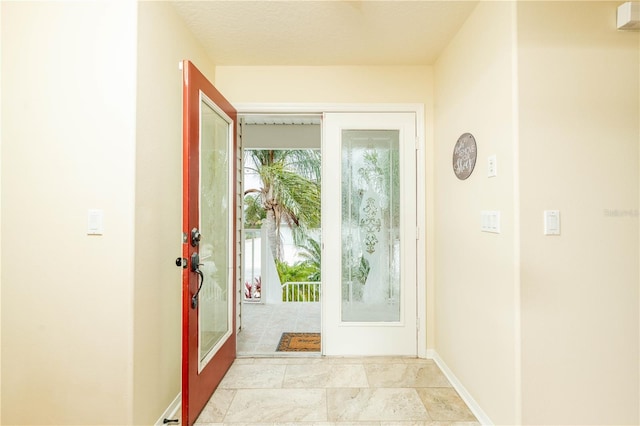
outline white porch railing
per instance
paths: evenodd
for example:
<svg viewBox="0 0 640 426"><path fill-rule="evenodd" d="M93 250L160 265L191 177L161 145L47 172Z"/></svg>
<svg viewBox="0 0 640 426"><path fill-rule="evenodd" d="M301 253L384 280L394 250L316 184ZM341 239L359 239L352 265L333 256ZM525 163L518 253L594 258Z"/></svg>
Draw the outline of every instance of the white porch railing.
<svg viewBox="0 0 640 426"><path fill-rule="evenodd" d="M320 292L321 282L287 282L282 285L282 302L320 302Z"/></svg>

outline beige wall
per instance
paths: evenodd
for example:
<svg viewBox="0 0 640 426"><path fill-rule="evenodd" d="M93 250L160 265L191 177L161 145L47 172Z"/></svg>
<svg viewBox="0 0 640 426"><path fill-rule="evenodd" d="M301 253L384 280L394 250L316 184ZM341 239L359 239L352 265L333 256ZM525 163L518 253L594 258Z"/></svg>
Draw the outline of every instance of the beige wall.
<svg viewBox="0 0 640 426"><path fill-rule="evenodd" d="M131 2L2 2L2 165L2 189L2 424L127 424L132 418L133 287L135 132L136 6ZM105 231L103 236L87 236L87 211L90 207L104 210Z"/></svg>
<svg viewBox="0 0 640 426"><path fill-rule="evenodd" d="M513 47L514 28L511 2L482 2L477 7L458 34L439 58L435 67L435 176L436 184L435 213L435 268L436 352L462 383L494 423L501 424L516 424L518 398L516 353L518 342L516 267L517 263L517 227L516 204L518 195L514 184L517 174L515 130ZM452 152L457 139L465 132L473 133L477 143L477 163L471 176L462 182L452 171ZM480 214L481 210L499 210L501 214L501 234L480 232ZM498 167L498 177L487 178L487 158L496 154Z"/></svg>
<svg viewBox="0 0 640 426"><path fill-rule="evenodd" d="M1 269L2 261L2 245L0 242L0 424L2 421L2 367L2 331L1 325L2 311L2 300L1 296L2 292L1 287L2 267ZM1 227L2 219L2 183L2 133L0 129L0 241L2 241L1 234L2 236L2 225ZM2 32L0 29L0 127L2 123L2 83L2 57L1 53L2 49ZM0 4L0 24L2 21L2 7Z"/></svg>
<svg viewBox="0 0 640 426"><path fill-rule="evenodd" d="M616 2L547 3L525 2L518 7L520 121L522 277L522 367L523 423L532 424L638 424L639 387L638 270L638 150L640 139L639 79L640 47L639 33L615 31ZM560 237L544 237L542 231L542 213L544 209L560 209L562 233Z"/></svg>
<svg viewBox="0 0 640 426"><path fill-rule="evenodd" d="M216 87L233 103L419 103L425 106L425 149L423 153L426 163L426 212L427 230L425 239L427 274L426 280L427 300L427 348L433 347L433 278L431 265L433 265L433 237L431 232L433 219L433 69L429 66L264 66L248 67L244 66L217 66L216 71Z"/></svg>
<svg viewBox="0 0 640 426"><path fill-rule="evenodd" d="M639 83L640 45L639 34L615 30L615 2L542 2L496 3L482 2L441 57L435 66L436 192L436 353L443 359L493 422L536 424L638 424L639 342L638 151L640 140L640 108ZM478 166L467 182L457 181L450 168L451 154L457 135L470 130L478 140ZM499 236L479 232L479 211L483 209L502 210L502 232ZM545 209L561 210L562 236L544 237L542 214ZM486 155L497 153L499 176L486 178Z"/></svg>
<svg viewBox="0 0 640 426"><path fill-rule="evenodd" d="M188 57L212 79L214 67L166 2L79 2L34 3L2 2L2 183L2 264L12 266L2 269L2 424L153 424L181 390L180 272L172 263L181 252L181 74L177 63ZM104 209L105 231L103 236L86 236L87 208Z"/></svg>
<svg viewBox="0 0 640 426"><path fill-rule="evenodd" d="M360 66L217 66L216 71L216 86L232 103L245 103L249 102L264 103L395 103L407 102L424 103L431 99L431 67L419 66Z"/></svg>
<svg viewBox="0 0 640 426"><path fill-rule="evenodd" d="M138 61L137 116L135 232L134 361L134 419L137 425L154 423L180 391L181 385L181 271L172 261L181 254L182 204L182 73L178 68L179 61L189 59L213 82L214 74L211 62L167 2L140 2L138 12Z"/></svg>

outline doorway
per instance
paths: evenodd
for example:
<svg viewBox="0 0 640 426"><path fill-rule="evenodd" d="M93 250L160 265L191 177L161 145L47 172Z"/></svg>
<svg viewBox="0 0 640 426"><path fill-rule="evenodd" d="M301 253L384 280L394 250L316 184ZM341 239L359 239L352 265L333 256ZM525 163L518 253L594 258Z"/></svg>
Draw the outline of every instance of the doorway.
<svg viewBox="0 0 640 426"><path fill-rule="evenodd" d="M239 116L239 132L241 136L243 157L243 187L242 286L240 293L237 352L239 356L276 356L320 354L321 309L320 234L321 114L250 114Z"/></svg>
<svg viewBox="0 0 640 426"><path fill-rule="evenodd" d="M260 115L313 115L322 117L322 154L325 161L323 179L323 196L329 191L340 191L339 186L328 190L324 181L326 173L339 172L340 165L333 160L330 165L325 156L325 146L341 144L340 136L343 130L348 130L349 126L343 127L331 142L327 141L326 117L337 114L355 117L359 112L370 118L366 128L356 126L353 130L382 130L386 127L381 120L385 113L407 113L414 118L410 129L401 130L402 136L400 144L402 150L409 155L404 161L412 162L414 166L410 177L404 176L406 183L408 178L412 180L411 187L406 195L415 207L413 213L412 223L405 222L404 227L405 231L410 230L415 243L413 258L407 261L400 261L404 276L408 267L413 275L412 281L414 301L405 301L400 313L402 318L394 324L384 324L379 321L368 330L394 333L399 322L404 326L412 322L415 326L406 336L410 336L412 349L402 351L403 354L425 358L427 354L426 344L427 338L426 263L419 260L426 258L424 227L426 223L425 187L426 169L426 159L422 158L424 154L425 134L424 106L420 104L290 104L286 105L270 104L235 104L241 116ZM345 321L333 319L334 325L328 328L331 315L337 318L344 307L344 299L340 296L344 289L344 285L338 282L332 296L333 301L328 299L324 290L321 310L323 341L322 355L364 355L381 354L370 348L358 348L344 351L340 342L327 352L324 339L340 330L355 330L361 326L370 327L372 324L364 324L360 321ZM324 234L329 226L335 227L337 225L326 225L326 212L339 209L323 204L323 217L325 225L323 229L323 256L330 252L334 255L345 249L339 246L327 248ZM376 340L377 333L373 332L368 341ZM413 303L412 309L407 309L407 303ZM338 253L337 262L343 261ZM341 239L339 235L332 244ZM338 274L338 281L344 280ZM410 239L406 239L407 244L411 244ZM325 268L329 267L325 258Z"/></svg>

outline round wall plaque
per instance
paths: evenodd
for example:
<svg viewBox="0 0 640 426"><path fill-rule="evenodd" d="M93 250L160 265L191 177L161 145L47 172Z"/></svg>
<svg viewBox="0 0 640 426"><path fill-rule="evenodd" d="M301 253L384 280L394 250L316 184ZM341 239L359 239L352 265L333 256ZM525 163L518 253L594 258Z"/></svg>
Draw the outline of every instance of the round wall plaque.
<svg viewBox="0 0 640 426"><path fill-rule="evenodd" d="M467 179L473 171L475 166L477 154L477 148L475 139L473 135L469 133L463 133L458 139L453 152L453 169L456 176L461 180Z"/></svg>

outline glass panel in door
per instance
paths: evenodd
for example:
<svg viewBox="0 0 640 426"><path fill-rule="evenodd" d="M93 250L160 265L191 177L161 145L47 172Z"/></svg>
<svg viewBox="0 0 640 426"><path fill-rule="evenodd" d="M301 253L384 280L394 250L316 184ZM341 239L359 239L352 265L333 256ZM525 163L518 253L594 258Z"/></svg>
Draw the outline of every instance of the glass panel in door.
<svg viewBox="0 0 640 426"><path fill-rule="evenodd" d="M401 241L400 220L399 130L342 130L342 322L396 322L400 320L400 269L399 265Z"/></svg>
<svg viewBox="0 0 640 426"><path fill-rule="evenodd" d="M231 332L231 323L232 297L230 270L230 212L229 206L230 200L229 185L230 175L229 146L230 124L211 106L212 102L203 97L201 101L200 192L200 228L202 236L200 243L200 269L203 274L202 287L200 291L198 304L199 308L199 371L203 368L215 353L218 347Z"/></svg>

